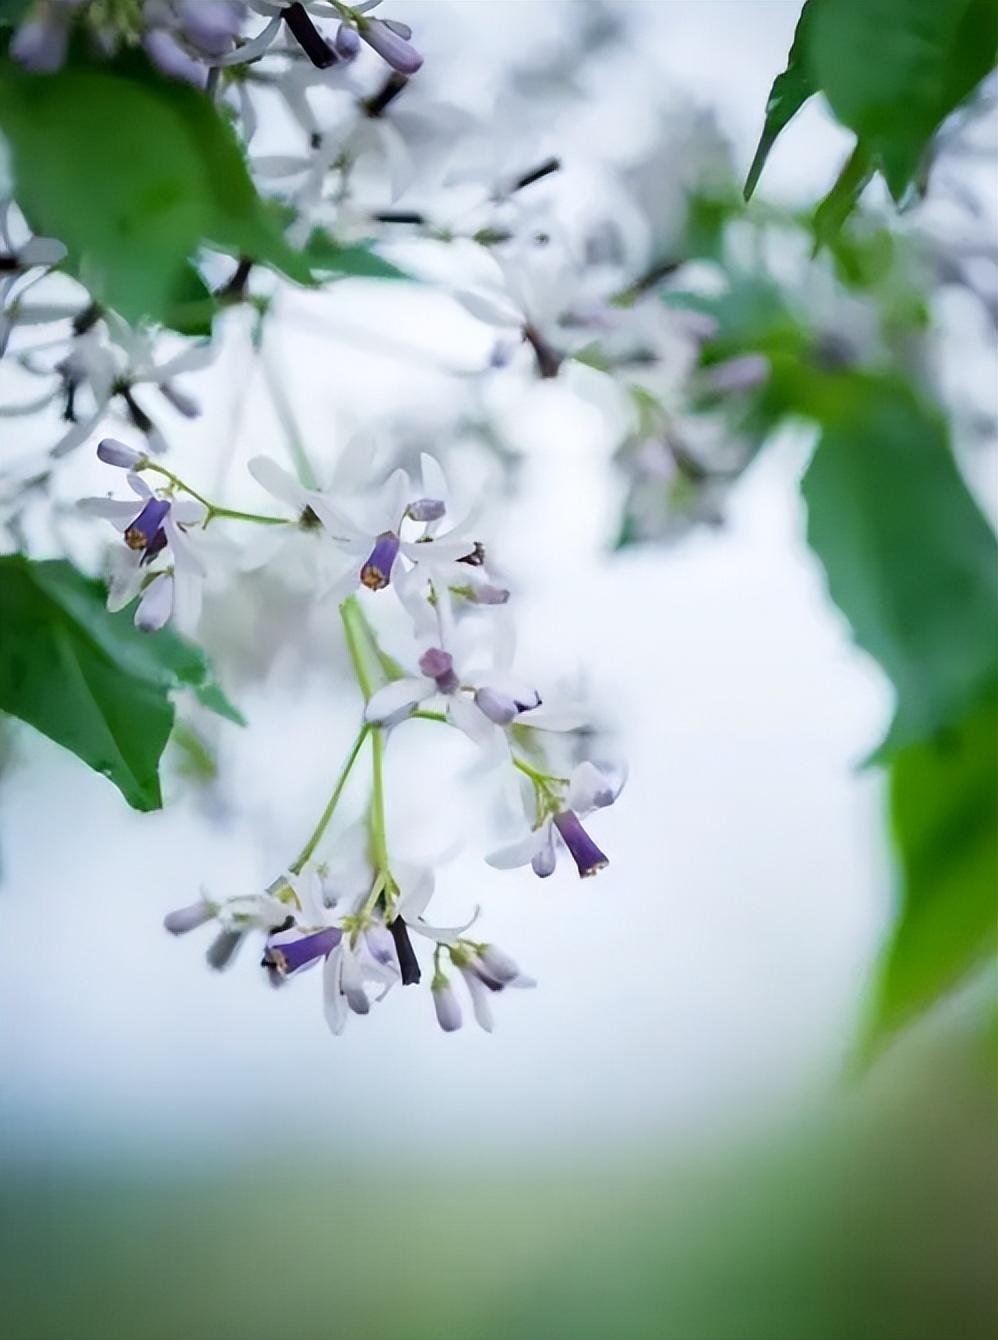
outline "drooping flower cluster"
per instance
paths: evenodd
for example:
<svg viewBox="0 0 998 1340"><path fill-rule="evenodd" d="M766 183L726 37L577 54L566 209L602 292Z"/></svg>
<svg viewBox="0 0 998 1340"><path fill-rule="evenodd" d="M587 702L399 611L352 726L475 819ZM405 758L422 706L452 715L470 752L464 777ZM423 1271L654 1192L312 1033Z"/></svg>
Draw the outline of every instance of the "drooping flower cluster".
<svg viewBox="0 0 998 1340"><path fill-rule="evenodd" d="M302 486L267 457L251 462L253 476L289 514L285 517L234 511L209 502L157 462L119 441L105 438L97 450L103 463L124 471L134 499L83 499L83 510L107 519L122 536L108 596L114 610L139 597L135 621L145 631L157 630L172 615L190 630L197 618L199 585L205 574L204 532L223 519L292 533L319 530L322 547L337 556L339 575L318 594L338 613L364 702L363 717L328 804L300 854L262 893L218 901L208 897L167 917L167 929L178 934L215 922L207 960L216 969L226 966L249 935L261 937L261 963L274 985L322 964L324 1013L334 1033L341 1031L350 1013L364 1014L396 984L417 985L424 977L415 943L432 942L431 996L437 1020L446 1032L460 1027L462 1016L455 980L463 982L475 1019L485 1030L492 1027L491 999L508 988L534 985L505 952L471 932L479 910L459 927L437 927L424 916L435 888L434 870L396 858L389 843L383 772L390 734L414 717L457 729L474 744L485 772L518 777L523 789L525 835L486 858L497 869L529 863L540 878L553 874L558 849L566 849L582 877L594 875L609 863L582 821L617 798L623 775L583 760L568 775L552 770L547 758L560 736L574 739L586 721L575 705L548 702L532 682L514 671L508 590L493 577L477 530L478 506L452 518L455 501L439 463L424 454L418 481L401 469L372 490L341 496ZM350 774L368 746L373 770L368 822L333 837L327 860L316 858ZM384 652L368 612L394 593L409 620L409 650L396 657ZM149 488L147 473L166 480L162 489Z"/></svg>
<svg viewBox="0 0 998 1340"><path fill-rule="evenodd" d="M364 0L352 6L329 0L140 0L116 7L97 0L35 0L14 35L10 50L15 60L34 73L53 73L65 64L73 31L81 31L97 51L112 56L124 47L140 45L150 59L165 75L203 88L212 68L236 65L260 58L284 33L316 69L323 69L354 58L362 39L394 69L408 76L418 70L423 60L410 41L412 29L399 21L368 16L381 0ZM340 20L332 42L325 37L312 20L311 13ZM257 32L245 33L252 14L268 20Z"/></svg>

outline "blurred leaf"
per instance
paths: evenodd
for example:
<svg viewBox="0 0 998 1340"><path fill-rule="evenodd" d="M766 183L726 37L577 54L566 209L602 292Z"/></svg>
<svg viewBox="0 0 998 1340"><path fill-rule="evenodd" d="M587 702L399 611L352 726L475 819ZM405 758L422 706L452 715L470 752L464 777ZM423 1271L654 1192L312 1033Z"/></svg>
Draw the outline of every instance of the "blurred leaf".
<svg viewBox="0 0 998 1340"><path fill-rule="evenodd" d="M311 234L303 253L316 271L348 276L412 280L409 275L381 257L364 244L342 245L336 242L323 229L315 229Z"/></svg>
<svg viewBox="0 0 998 1340"><path fill-rule="evenodd" d="M998 44L998 9L993 0L827 0L815 8L808 33L806 59L815 84L823 90L837 118L856 133L865 150L879 162L893 197L900 202L912 182L929 141L943 120L968 96L994 65Z"/></svg>
<svg viewBox="0 0 998 1340"><path fill-rule="evenodd" d="M11 148L18 200L36 232L60 238L68 248L69 264L96 297L130 320L170 321L179 296L192 284L189 262L202 245L212 246L273 266L302 283L312 282L308 262L285 243L278 214L254 190L236 137L208 98L191 87L157 76L146 63L131 58L111 67L76 62L55 75L36 76L7 59L0 61L0 126Z"/></svg>
<svg viewBox="0 0 998 1340"><path fill-rule="evenodd" d="M995 615L998 608L998 553L994 533L964 485L950 451L946 427L938 412L922 403L903 382L857 374L843 379L801 488L808 508L808 541L825 568L831 597L848 619L857 642L878 661L895 685L898 710L880 754L928 737L961 718L978 703L998 674Z"/></svg>
<svg viewBox="0 0 998 1340"><path fill-rule="evenodd" d="M839 121L858 135L855 154L827 200L821 223L829 234L845 216L876 168L882 171L894 200L900 203L918 180L933 135L946 117L962 103L994 66L998 45L998 9L993 0L808 0L801 14L785 70L772 86L762 136L746 181L745 196L751 196L775 139L804 102L815 92L822 91Z"/></svg>
<svg viewBox="0 0 998 1340"><path fill-rule="evenodd" d="M104 605L105 593L101 583L87 579L63 559L36 563L19 554L0 558L0 625L4 630L0 654L0 708L32 725L115 783L132 807L147 811L162 806L157 764L173 725L173 707L168 694L180 685L192 688L205 706L236 722L242 718L213 682L205 654L168 630L150 636L136 630L127 611L109 615Z"/></svg>
<svg viewBox="0 0 998 1340"><path fill-rule="evenodd" d="M814 213L813 224L815 255L821 247L830 244L839 233L846 219L856 206L864 190L874 176L875 166L866 147L858 142L840 172L832 188L818 206Z"/></svg>
<svg viewBox="0 0 998 1340"><path fill-rule="evenodd" d="M867 1057L911 1017L928 1006L993 953L998 943L995 897L998 868L998 700L994 696L955 728L903 750L892 763L890 778L891 821L900 877L900 914L883 961L863 1047Z"/></svg>
<svg viewBox="0 0 998 1340"><path fill-rule="evenodd" d="M165 323L180 333L191 336L210 336L212 332L212 320L219 308L218 300L193 264L187 264L170 299L170 304Z"/></svg>
<svg viewBox="0 0 998 1340"><path fill-rule="evenodd" d="M703 344L703 362L707 364L722 361L746 352L777 353L800 356L807 342L806 334L789 308L779 286L764 273L729 271L727 288L717 296L676 290L665 293L662 298L668 305L700 312L713 318L717 324L714 332Z"/></svg>
<svg viewBox="0 0 998 1340"><path fill-rule="evenodd" d="M751 198L774 143L784 128L810 97L817 91L806 56L815 9L821 0L806 0L799 19L788 57L787 68L774 81L767 101L764 128L744 185L744 197L747 202Z"/></svg>

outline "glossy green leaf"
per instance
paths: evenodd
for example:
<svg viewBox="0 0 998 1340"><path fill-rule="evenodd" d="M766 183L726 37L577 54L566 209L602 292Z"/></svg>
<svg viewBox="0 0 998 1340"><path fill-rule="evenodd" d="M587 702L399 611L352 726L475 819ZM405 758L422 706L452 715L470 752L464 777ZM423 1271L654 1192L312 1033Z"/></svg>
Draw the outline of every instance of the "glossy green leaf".
<svg viewBox="0 0 998 1340"><path fill-rule="evenodd" d="M815 10L822 0L806 0L800 16L788 57L787 67L774 81L766 105L764 127L744 187L744 199L749 200L753 194L772 147L782 131L810 97L817 91L806 55Z"/></svg>
<svg viewBox="0 0 998 1340"><path fill-rule="evenodd" d="M893 196L900 201L914 178L927 145L943 120L966 98L993 67L998 49L998 7L993 0L827 0L815 8L808 35L807 62L815 84L823 91L838 119L855 132L869 154L879 161Z"/></svg>
<svg viewBox="0 0 998 1340"><path fill-rule="evenodd" d="M998 701L993 696L956 727L903 750L892 763L890 778L891 821L899 878L899 916L880 967L862 1048L867 1058L896 1031L985 962L998 946L996 891L998 884Z"/></svg>
<svg viewBox="0 0 998 1340"><path fill-rule="evenodd" d="M825 568L830 595L848 619L857 643L875 658L889 676L897 693L897 712L882 754L932 734L967 715L998 677L998 550L994 533L970 495L955 465L942 417L897 380L855 375L842 379L802 486L808 512L808 541Z"/></svg>
<svg viewBox="0 0 998 1340"><path fill-rule="evenodd" d="M135 629L129 613L108 614L103 585L86 578L63 560L37 562L17 554L0 558L0 709L26 721L112 780L132 807L145 811L161 807L158 762L174 722L170 692L185 685L194 691L207 707L236 722L242 719L214 683L204 653L168 630L148 636Z"/></svg>
<svg viewBox="0 0 998 1340"><path fill-rule="evenodd" d="M10 146L18 201L37 232L59 238L68 247L68 263L97 298L133 321L145 318L168 322L191 285L190 261L202 246L210 246L278 268L301 283L311 282L309 263L284 241L279 214L256 194L235 136L208 98L193 88L157 76L146 63L128 59L113 66L75 63L54 75L30 75L9 59L0 61L0 127Z"/></svg>

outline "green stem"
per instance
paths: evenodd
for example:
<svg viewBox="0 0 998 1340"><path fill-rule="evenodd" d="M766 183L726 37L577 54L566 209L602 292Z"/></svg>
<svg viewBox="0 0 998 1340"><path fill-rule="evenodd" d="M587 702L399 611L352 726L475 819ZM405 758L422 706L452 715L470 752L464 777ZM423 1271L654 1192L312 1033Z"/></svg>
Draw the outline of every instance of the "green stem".
<svg viewBox="0 0 998 1340"><path fill-rule="evenodd" d="M416 710L410 713L409 719L427 720L447 724L449 724L448 717L444 713L425 710Z"/></svg>
<svg viewBox="0 0 998 1340"><path fill-rule="evenodd" d="M217 505L196 490L167 468L147 460L137 466L138 470L154 472L164 477L175 487L180 489L206 507L207 513L204 526L217 517L240 520L267 525L279 525L296 524L289 519L246 512Z"/></svg>
<svg viewBox="0 0 998 1340"><path fill-rule="evenodd" d="M387 883L390 879L385 816L383 771L385 743L383 729L374 726L372 734L372 771L373 785L371 807L371 846L374 863L378 870L384 874Z"/></svg>
<svg viewBox="0 0 998 1340"><path fill-rule="evenodd" d="M364 652L367 639L367 624L355 596L350 595L340 606L340 612L345 638L357 680L366 702L373 695L374 687L366 662Z"/></svg>
<svg viewBox="0 0 998 1340"><path fill-rule="evenodd" d="M524 760L513 755L512 760L514 766L538 785L548 790L550 783L565 784L569 782L568 778L547 774L533 767Z"/></svg>
<svg viewBox="0 0 998 1340"><path fill-rule="evenodd" d="M329 800L314 830L296 860L290 867L292 873L298 874L313 854L332 818L348 778L365 740L373 728L366 722L360 730L356 738L338 777Z"/></svg>

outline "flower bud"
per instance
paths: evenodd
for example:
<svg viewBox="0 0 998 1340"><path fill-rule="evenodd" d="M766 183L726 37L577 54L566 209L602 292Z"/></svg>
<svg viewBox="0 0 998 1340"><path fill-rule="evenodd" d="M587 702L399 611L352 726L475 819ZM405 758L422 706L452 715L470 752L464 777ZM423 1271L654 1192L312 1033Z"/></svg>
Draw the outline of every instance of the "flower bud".
<svg viewBox="0 0 998 1340"><path fill-rule="evenodd" d="M212 919L215 914L215 909L207 900L202 898L197 902L186 907L172 911L164 917L164 928L174 935L181 935L199 927Z"/></svg>
<svg viewBox="0 0 998 1340"><path fill-rule="evenodd" d="M365 19L359 35L394 69L404 75L411 75L417 72L423 63L423 57L404 37L383 21L376 19Z"/></svg>
<svg viewBox="0 0 998 1340"><path fill-rule="evenodd" d="M436 1018L441 1029L446 1032L457 1031L462 1025L462 1011L456 994L447 978L441 975L434 979L431 990Z"/></svg>
<svg viewBox="0 0 998 1340"><path fill-rule="evenodd" d="M482 687L475 691L474 699L477 706L489 720L500 726L508 725L518 716L518 708L516 702L509 696L489 687Z"/></svg>
<svg viewBox="0 0 998 1340"><path fill-rule="evenodd" d="M478 957L483 967L490 977L506 986L520 975L520 969L512 957L493 944L486 944L480 948Z"/></svg>
<svg viewBox="0 0 998 1340"><path fill-rule="evenodd" d="M354 27L341 22L334 40L334 48L342 60L349 60L356 56L360 48L360 38Z"/></svg>
<svg viewBox="0 0 998 1340"><path fill-rule="evenodd" d="M97 446L97 457L106 464L125 469L133 469L146 459L143 453L132 447L114 438L104 438Z"/></svg>
<svg viewBox="0 0 998 1340"><path fill-rule="evenodd" d="M446 509L445 503L440 499L423 498L412 502L408 505L407 514L412 521L425 522L439 520L445 515Z"/></svg>

